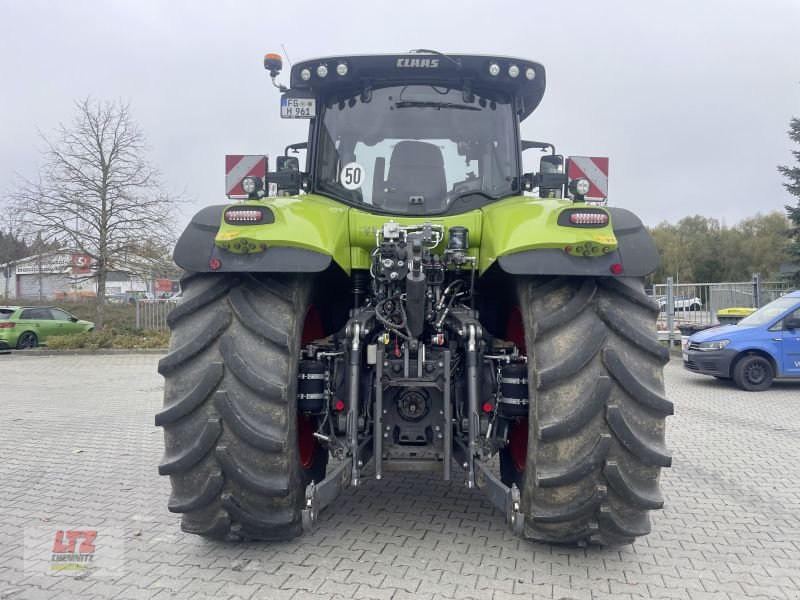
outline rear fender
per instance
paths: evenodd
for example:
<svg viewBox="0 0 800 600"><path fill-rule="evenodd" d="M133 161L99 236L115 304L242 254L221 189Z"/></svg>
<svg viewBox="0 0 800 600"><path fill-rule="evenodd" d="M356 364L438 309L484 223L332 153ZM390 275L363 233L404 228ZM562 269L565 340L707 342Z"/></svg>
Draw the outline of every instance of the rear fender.
<svg viewBox="0 0 800 600"><path fill-rule="evenodd" d="M340 204L319 197L307 196L274 198L231 205L214 205L205 208L195 215L176 245L173 257L177 265L186 270L196 272L322 272L335 262L345 273L350 271L349 240L347 222L347 209ZM265 216L261 223L234 225L224 222L223 215L227 208L247 209L260 208Z"/></svg>
<svg viewBox="0 0 800 600"><path fill-rule="evenodd" d="M485 271L495 260L502 270L512 275L549 275L612 276L612 264L622 264L622 271L614 274L630 276L643 276L652 272L658 267L660 260L655 244L639 219L630 211L619 208L601 208L611 217L609 226L590 229L566 226L557 218L564 210L580 208L584 205L559 200L537 199L520 197L492 205L484 210L484 232L481 257L481 272ZM575 251L587 245L600 247L597 252L586 257ZM571 253L565 251L569 246ZM595 207L586 207L596 211Z"/></svg>

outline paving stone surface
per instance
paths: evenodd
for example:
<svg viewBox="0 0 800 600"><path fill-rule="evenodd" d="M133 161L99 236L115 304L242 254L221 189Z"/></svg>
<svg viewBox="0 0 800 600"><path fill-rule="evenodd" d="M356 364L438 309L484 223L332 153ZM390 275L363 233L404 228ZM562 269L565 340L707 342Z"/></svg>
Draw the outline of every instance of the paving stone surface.
<svg viewBox="0 0 800 600"><path fill-rule="evenodd" d="M151 600L196 600L216 598L314 600L354 598L403 600L470 598L498 600L536 598L581 600L657 598L687 600L754 598L800 600L800 382L777 382L769 392L755 394L738 391L730 384L684 371L676 360L666 366L667 393L676 404L676 416L669 420L668 440L675 464L662 475L667 506L653 515L653 532L632 546L612 549L572 549L524 542L512 536L500 515L480 495L457 482L443 483L432 476L390 474L380 481L369 479L363 487L348 490L321 515L319 531L284 544L224 544L181 533L178 516L166 511L169 482L155 471L162 454L162 435L152 420L161 403L162 381L156 372L157 355L57 356L35 357L0 355L0 599L111 598ZM24 558L24 544L56 535L57 530L123 530L124 570L108 577L34 573Z"/></svg>

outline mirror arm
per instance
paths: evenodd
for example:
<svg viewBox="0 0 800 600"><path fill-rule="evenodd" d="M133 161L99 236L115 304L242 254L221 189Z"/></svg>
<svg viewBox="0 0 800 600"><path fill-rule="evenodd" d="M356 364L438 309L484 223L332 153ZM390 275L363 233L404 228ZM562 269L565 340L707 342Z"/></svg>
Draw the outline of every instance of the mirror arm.
<svg viewBox="0 0 800 600"><path fill-rule="evenodd" d="M287 145L284 152L284 155L288 155L291 149L295 154L299 153L299 150L307 149L309 143L305 142L300 142L302 143L298 143Z"/></svg>
<svg viewBox="0 0 800 600"><path fill-rule="evenodd" d="M549 147L551 150L551 154L554 155L556 154L556 150L554 145L549 143L523 140L521 143L523 153L526 150L534 148L540 149L545 152Z"/></svg>

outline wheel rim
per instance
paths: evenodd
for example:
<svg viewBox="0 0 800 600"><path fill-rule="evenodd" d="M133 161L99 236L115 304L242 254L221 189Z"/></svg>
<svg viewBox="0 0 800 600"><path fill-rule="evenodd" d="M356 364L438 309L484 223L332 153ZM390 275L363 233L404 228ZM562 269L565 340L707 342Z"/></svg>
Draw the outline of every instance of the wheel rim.
<svg viewBox="0 0 800 600"><path fill-rule="evenodd" d="M521 419L511 426L508 439L510 457L515 470L519 473L525 472L528 444L528 419Z"/></svg>
<svg viewBox="0 0 800 600"><path fill-rule="evenodd" d="M763 383L767 377L767 372L765 364L761 361L753 361L745 368L745 377L748 382L753 385L758 385Z"/></svg>
<svg viewBox="0 0 800 600"><path fill-rule="evenodd" d="M298 415L298 447L300 463L304 470L310 469L314 464L319 446L317 438L313 435L316 430L316 419L308 415ZM324 336L324 331L320 314L316 306L311 304L306 312L300 346L304 346Z"/></svg>
<svg viewBox="0 0 800 600"><path fill-rule="evenodd" d="M34 347L34 336L29 333L25 333L21 336L20 343L20 347L24 349L29 349Z"/></svg>
<svg viewBox="0 0 800 600"><path fill-rule="evenodd" d="M306 415L302 415L298 417L298 444L300 463L304 470L308 470L312 467L317 452L318 442L314 434L316 428L310 416Z"/></svg>
<svg viewBox="0 0 800 600"><path fill-rule="evenodd" d="M506 340L510 341L518 346L523 354L527 354L525 339L524 325L521 313L519 307L515 306L509 315L506 330Z"/></svg>
<svg viewBox="0 0 800 600"><path fill-rule="evenodd" d="M324 331L321 316L315 305L310 305L306 313L304 322L303 333L301 337L301 345L305 345L324 336Z"/></svg>

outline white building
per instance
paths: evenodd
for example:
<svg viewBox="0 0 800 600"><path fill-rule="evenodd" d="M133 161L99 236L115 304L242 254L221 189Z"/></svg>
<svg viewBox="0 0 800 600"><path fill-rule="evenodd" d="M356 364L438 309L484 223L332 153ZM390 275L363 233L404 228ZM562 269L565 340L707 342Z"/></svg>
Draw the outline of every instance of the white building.
<svg viewBox="0 0 800 600"><path fill-rule="evenodd" d="M92 296L96 296L97 284L92 274L92 259L87 255L75 251L59 250L29 257L0 266L0 297L11 298L25 298L33 300L45 300ZM148 282L125 273L110 272L108 276L105 294L109 295L132 291L148 291Z"/></svg>

